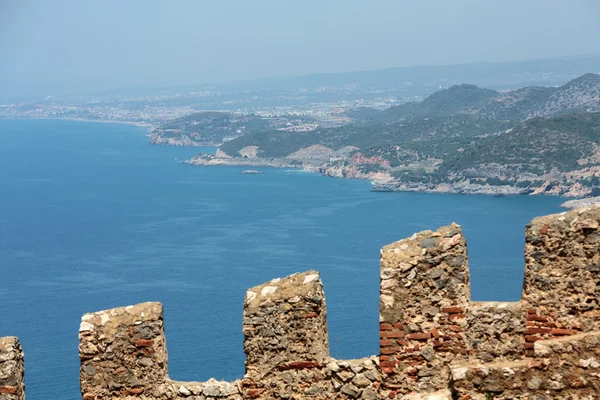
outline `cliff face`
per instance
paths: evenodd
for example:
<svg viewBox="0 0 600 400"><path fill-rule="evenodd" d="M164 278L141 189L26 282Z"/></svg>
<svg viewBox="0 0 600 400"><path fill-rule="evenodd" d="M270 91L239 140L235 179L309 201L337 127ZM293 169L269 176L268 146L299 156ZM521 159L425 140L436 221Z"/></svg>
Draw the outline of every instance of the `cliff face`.
<svg viewBox="0 0 600 400"><path fill-rule="evenodd" d="M248 290L245 297L242 328L246 358L244 379L232 382L175 382L168 377L163 311L160 303L147 303L83 315L79 331L80 380L83 400L118 399L176 400L241 399L427 399L431 400L544 399L597 399L600 392L600 205L565 213L536 218L526 228L525 273L522 300L513 302L471 302L467 247L462 228L456 224L422 232L382 248L380 270L379 354L369 358L354 360L337 360L329 356L325 295L318 272L310 271L272 280ZM22 354L16 338L0 338L0 400L24 400Z"/></svg>

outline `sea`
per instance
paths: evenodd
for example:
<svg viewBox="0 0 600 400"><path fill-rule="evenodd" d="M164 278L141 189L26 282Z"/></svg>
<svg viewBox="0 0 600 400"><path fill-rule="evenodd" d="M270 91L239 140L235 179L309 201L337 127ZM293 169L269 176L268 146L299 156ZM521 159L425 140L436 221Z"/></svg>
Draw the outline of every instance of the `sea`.
<svg viewBox="0 0 600 400"><path fill-rule="evenodd" d="M19 336L25 351L27 400L79 399L78 328L82 314L151 300L164 303L170 376L177 380L237 379L244 375L241 324L245 289L275 278L310 269L320 270L327 299L331 356L342 359L366 357L378 353L379 251L382 246L424 230L455 222L463 226L468 246L474 300L518 301L523 281L524 226L535 216L560 212L558 197L504 197L411 193L371 193L369 181L336 179L296 170L264 168L259 175L242 174L243 167L193 167L182 162L200 152L215 152L214 148L150 146L145 129L128 125L57 120L0 120L0 336Z"/></svg>

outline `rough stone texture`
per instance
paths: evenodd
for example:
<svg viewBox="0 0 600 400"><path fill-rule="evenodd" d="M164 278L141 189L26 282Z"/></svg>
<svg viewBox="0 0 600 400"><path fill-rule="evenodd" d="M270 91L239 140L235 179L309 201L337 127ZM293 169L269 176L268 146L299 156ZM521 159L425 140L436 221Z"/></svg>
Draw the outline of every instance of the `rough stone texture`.
<svg viewBox="0 0 600 400"><path fill-rule="evenodd" d="M402 394L413 392L433 392L448 388L449 375L448 366L450 361L464 356L467 351L466 333L467 320L466 316L470 297L469 276L466 245L461 227L455 224L440 228L437 232L425 231L384 247L381 252L380 355L382 373L387 375L383 383L384 387Z"/></svg>
<svg viewBox="0 0 600 400"><path fill-rule="evenodd" d="M247 372L255 377L261 377L273 370L293 369L299 365L320 366L329 356L329 349L327 328L325 299L319 275L317 271L309 271L302 274L296 274L284 279L276 278L267 283L248 290L244 306L243 333L245 337L244 349L247 356L246 363Z"/></svg>
<svg viewBox="0 0 600 400"><path fill-rule="evenodd" d="M514 360L522 357L524 351L525 341L523 334L525 330L526 320L521 302L472 302L469 308L467 318L467 333L470 351L473 357L485 362L489 362L500 359L507 359Z"/></svg>
<svg viewBox="0 0 600 400"><path fill-rule="evenodd" d="M600 395L600 332L579 334L575 336L535 342L535 358L509 362L477 363L455 364L452 368L453 381L452 386L456 394L464 399L485 400L491 398L499 400L504 399L598 399Z"/></svg>
<svg viewBox="0 0 600 400"><path fill-rule="evenodd" d="M534 219L527 227L525 279L522 301L513 303L470 301L468 260L465 241L460 226L455 224L432 231L425 231L384 247L381 252L380 355L357 360L337 360L329 357L325 299L319 273L312 271L277 279L248 290L244 304L243 331L245 338L246 372L242 380L231 382L176 382L169 379L162 307L159 303L148 303L83 315L80 328L81 389L84 400L131 399L165 400L256 399L339 399L471 400L507 399L600 399L600 205L588 208ZM0 400L24 400L22 352L17 338L0 338Z"/></svg>
<svg viewBox="0 0 600 400"><path fill-rule="evenodd" d="M0 400L25 400L24 370L23 353L19 340L15 337L5 337L0 339Z"/></svg>
<svg viewBox="0 0 600 400"><path fill-rule="evenodd" d="M531 313L529 334L538 335L544 338L554 337L572 333L600 330L600 253L599 249L600 239L600 205L564 213L536 218L527 226L525 255L526 265L523 301Z"/></svg>
<svg viewBox="0 0 600 400"><path fill-rule="evenodd" d="M182 399L187 398L196 400L218 398L241 399L237 383L221 382L210 380L204 383L171 381L168 377L167 356L162 305L158 303L143 303L137 305L86 314L82 317L79 335L79 354L81 362L80 381L83 400L118 399Z"/></svg>

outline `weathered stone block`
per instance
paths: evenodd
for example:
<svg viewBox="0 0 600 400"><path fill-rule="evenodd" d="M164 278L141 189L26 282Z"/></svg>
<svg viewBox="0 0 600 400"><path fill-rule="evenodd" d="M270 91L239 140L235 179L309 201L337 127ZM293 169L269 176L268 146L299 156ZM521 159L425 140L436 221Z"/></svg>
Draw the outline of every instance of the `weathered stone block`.
<svg viewBox="0 0 600 400"><path fill-rule="evenodd" d="M0 339L0 400L25 400L25 395L23 350L17 337L4 337Z"/></svg>

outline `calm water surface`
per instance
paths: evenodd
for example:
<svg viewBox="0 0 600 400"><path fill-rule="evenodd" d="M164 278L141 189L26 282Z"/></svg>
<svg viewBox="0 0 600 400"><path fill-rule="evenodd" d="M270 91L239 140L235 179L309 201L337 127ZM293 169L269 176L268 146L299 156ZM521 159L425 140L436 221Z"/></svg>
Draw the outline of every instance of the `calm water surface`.
<svg viewBox="0 0 600 400"><path fill-rule="evenodd" d="M241 175L242 168L215 167L211 168L191 167L177 162L195 155L199 149L149 146L143 129L123 125L57 121L0 121L0 336L19 335L25 350L27 400L80 399L78 383L78 327L82 313L149 301L164 302L171 377L178 380L235 379L243 375L241 320L243 300L246 288L298 271L313 269L321 271L327 297L332 356L353 359L378 352L378 250L387 243L454 221L463 225L469 245L474 300L517 300L522 286L524 226L533 216L560 211L561 199L546 197L495 197L369 192L370 182L334 179L296 171L264 169L262 175Z"/></svg>

